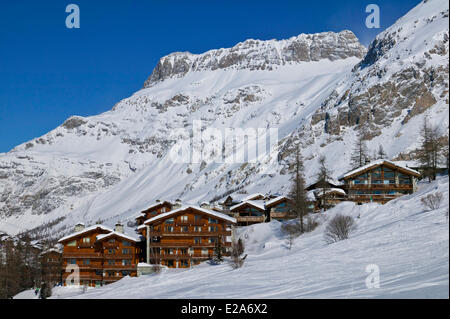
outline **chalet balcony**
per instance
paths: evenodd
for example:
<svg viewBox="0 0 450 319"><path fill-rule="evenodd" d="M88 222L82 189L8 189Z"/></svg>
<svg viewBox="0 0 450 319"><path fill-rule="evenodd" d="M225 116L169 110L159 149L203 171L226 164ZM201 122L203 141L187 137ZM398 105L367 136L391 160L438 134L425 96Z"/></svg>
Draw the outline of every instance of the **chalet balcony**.
<svg viewBox="0 0 450 319"><path fill-rule="evenodd" d="M271 218L276 218L293 219L297 217L296 215L290 214L286 212L271 212L270 215Z"/></svg>
<svg viewBox="0 0 450 319"><path fill-rule="evenodd" d="M259 223L263 223L265 220L265 216L239 216L239 215L235 217L238 223L239 222L248 222Z"/></svg>
<svg viewBox="0 0 450 319"><path fill-rule="evenodd" d="M136 264L124 265L120 264L114 265L104 264L103 266L103 270L136 270L137 266Z"/></svg>
<svg viewBox="0 0 450 319"><path fill-rule="evenodd" d="M349 185L348 184L347 189L354 190L365 190L369 189L374 190L376 189L383 190L389 189L394 190L412 190L412 187L413 188L411 184L356 184L354 185Z"/></svg>
<svg viewBox="0 0 450 319"><path fill-rule="evenodd" d="M83 258L96 259L103 258L103 254L101 253L93 252L95 253L81 252L64 252L63 254L63 258Z"/></svg>
<svg viewBox="0 0 450 319"><path fill-rule="evenodd" d="M104 259L132 259L133 257L133 255L131 254L104 254Z"/></svg>
<svg viewBox="0 0 450 319"><path fill-rule="evenodd" d="M209 231L196 232L192 231L188 232L175 231L171 232L150 232L150 236L159 237L165 237L170 236L170 237L174 236L179 237L187 236L192 237L207 236L211 237L220 236L231 236L231 231L220 231L208 232Z"/></svg>
<svg viewBox="0 0 450 319"><path fill-rule="evenodd" d="M215 247L215 243L210 243L206 242L204 243L184 242L175 242L173 243L152 243L151 247L154 248L159 248L157 247L166 248L175 248L182 247L180 248L197 247L201 248L204 247L206 248L211 247ZM223 246L227 246L231 244L229 243L223 243Z"/></svg>
<svg viewBox="0 0 450 319"><path fill-rule="evenodd" d="M190 258L197 259L204 259L206 260L211 258L213 256L210 254L160 254L162 255L157 255L153 258L158 259L171 260L175 260L192 259Z"/></svg>
<svg viewBox="0 0 450 319"><path fill-rule="evenodd" d="M103 247L106 248L117 248L119 246L118 243L114 243L107 242L103 243Z"/></svg>

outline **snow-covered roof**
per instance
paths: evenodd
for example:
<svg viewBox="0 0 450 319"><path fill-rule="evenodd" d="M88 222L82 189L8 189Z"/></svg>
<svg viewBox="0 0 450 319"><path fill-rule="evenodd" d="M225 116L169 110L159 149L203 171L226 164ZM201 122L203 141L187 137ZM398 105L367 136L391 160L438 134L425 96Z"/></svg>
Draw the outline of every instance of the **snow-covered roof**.
<svg viewBox="0 0 450 319"><path fill-rule="evenodd" d="M144 224L139 226L138 229L142 229L143 228L149 223L157 220L162 219L189 209L193 209L207 214L215 217L229 221L233 223L236 223L236 219L224 214L211 210L192 205L187 205L189 206L183 206L177 209L164 213L160 214L149 219L144 222Z"/></svg>
<svg viewBox="0 0 450 319"><path fill-rule="evenodd" d="M78 232L75 232L64 237L58 240L58 243L62 242L66 240L80 235L96 229L99 228L106 231L111 232L113 232L114 231L110 228L103 225L95 225L88 227Z"/></svg>
<svg viewBox="0 0 450 319"><path fill-rule="evenodd" d="M98 241L112 236L115 235L119 237L120 237L136 242L140 241L140 239L127 235L126 234L114 231L106 234L101 234L96 237Z"/></svg>
<svg viewBox="0 0 450 319"><path fill-rule="evenodd" d="M343 189L337 188L330 188L325 190L325 193L331 193L335 192L339 193L343 195L346 195L346 193ZM314 190L313 191L316 196L317 197L322 196L320 195L324 192L322 190L318 189Z"/></svg>
<svg viewBox="0 0 450 319"><path fill-rule="evenodd" d="M231 211L242 206L246 204L248 204L257 208L262 209L260 210L265 210L265 205L264 201L260 200L247 200L231 207L230 208Z"/></svg>
<svg viewBox="0 0 450 319"><path fill-rule="evenodd" d="M353 175L361 171L362 171L384 164L389 164L409 172L414 175L418 176L422 175L420 173L410 168L399 163L398 163L383 159L378 159L380 160L373 161L359 168L350 171L344 174L339 177L339 180L345 179L345 178Z"/></svg>
<svg viewBox="0 0 450 319"><path fill-rule="evenodd" d="M344 185L339 181L332 178L328 178L326 181L330 184L336 186ZM306 186L306 188L308 188L313 185L318 183L318 181L314 181L316 182L311 183Z"/></svg>
<svg viewBox="0 0 450 319"><path fill-rule="evenodd" d="M289 198L285 196L279 196L275 198L270 200L265 203L266 206L271 206L273 204L279 202L277 201L286 200L284 199L289 200Z"/></svg>
<svg viewBox="0 0 450 319"><path fill-rule="evenodd" d="M314 190L310 190L312 191L308 191L307 194L307 199L311 201L315 201L316 199L316 197L314 193Z"/></svg>
<svg viewBox="0 0 450 319"><path fill-rule="evenodd" d="M230 197L231 197L233 202L241 202L251 200L259 196L265 197L265 195L261 193L256 193L248 195L249 194L244 194L234 193L223 198L217 203L222 204Z"/></svg>

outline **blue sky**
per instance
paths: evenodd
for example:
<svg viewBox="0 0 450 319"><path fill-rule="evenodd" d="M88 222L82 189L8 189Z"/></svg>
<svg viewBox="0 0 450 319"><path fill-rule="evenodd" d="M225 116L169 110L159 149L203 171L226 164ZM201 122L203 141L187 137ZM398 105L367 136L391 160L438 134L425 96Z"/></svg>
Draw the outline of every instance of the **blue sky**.
<svg viewBox="0 0 450 319"><path fill-rule="evenodd" d="M160 57L175 51L187 51L199 53L212 49L232 46L248 38L261 39L283 39L303 33L352 30L366 47L374 37L417 4L419 0L388 1L384 0L354 1L329 1L199 0L170 1L118 0L59 0L25 1L0 1L0 152L7 152L15 146L42 135L58 126L70 115L90 116L109 110L120 100L140 89ZM64 8L72 2L80 7L81 29L66 29L65 22L67 15ZM374 3L380 7L381 29L369 29L365 27L366 5Z"/></svg>

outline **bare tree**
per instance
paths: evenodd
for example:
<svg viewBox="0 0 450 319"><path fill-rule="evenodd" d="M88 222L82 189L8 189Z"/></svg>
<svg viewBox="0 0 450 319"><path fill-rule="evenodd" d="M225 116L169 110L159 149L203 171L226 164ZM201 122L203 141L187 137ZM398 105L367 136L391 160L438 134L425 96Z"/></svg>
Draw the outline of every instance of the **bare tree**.
<svg viewBox="0 0 450 319"><path fill-rule="evenodd" d="M245 250L244 243L243 245L242 239L239 238L238 241L232 243L231 256L231 263L233 268L238 268L242 267L243 264L247 256L248 255L242 256Z"/></svg>
<svg viewBox="0 0 450 319"><path fill-rule="evenodd" d="M321 195L322 193L320 200L321 201L320 206L324 208L325 209L327 209L328 205L329 193L330 188L329 186L329 182L332 178L332 171L328 169L325 156L321 155L319 159L319 171L316 176L317 180L318 186L320 189Z"/></svg>
<svg viewBox="0 0 450 319"><path fill-rule="evenodd" d="M437 192L433 194L429 194L426 196L421 198L421 200L422 204L430 210L435 210L440 208L443 197L442 193L438 192Z"/></svg>
<svg viewBox="0 0 450 319"><path fill-rule="evenodd" d="M300 227L300 232L303 233L304 227L303 219L307 214L309 205L305 183L303 162L299 146L297 144L294 166L294 170L292 180L293 180L290 193L289 194L290 199L289 204L289 210L294 212L298 218Z"/></svg>
<svg viewBox="0 0 450 319"><path fill-rule="evenodd" d="M439 138L440 132L438 127L429 124L428 120L429 119L425 118L420 132L421 136L421 145L419 149L418 155L418 159L422 166L423 174L426 177L428 177L429 182L436 179L437 173L437 168L439 161L441 151L440 147Z"/></svg>
<svg viewBox="0 0 450 319"><path fill-rule="evenodd" d="M352 169L355 169L361 167L365 165L367 160L370 160L370 157L368 153L368 149L365 140L366 142L366 137L362 129L359 129L357 135L353 150L353 154L351 155L350 164Z"/></svg>
<svg viewBox="0 0 450 319"><path fill-rule="evenodd" d="M327 225L325 231L324 236L325 242L329 244L346 239L348 238L350 233L356 229L356 225L355 221L353 217L340 214L338 214L332 218Z"/></svg>
<svg viewBox="0 0 450 319"><path fill-rule="evenodd" d="M379 159L386 159L387 157L387 155L385 151L384 150L383 146L380 144L378 149L376 158Z"/></svg>

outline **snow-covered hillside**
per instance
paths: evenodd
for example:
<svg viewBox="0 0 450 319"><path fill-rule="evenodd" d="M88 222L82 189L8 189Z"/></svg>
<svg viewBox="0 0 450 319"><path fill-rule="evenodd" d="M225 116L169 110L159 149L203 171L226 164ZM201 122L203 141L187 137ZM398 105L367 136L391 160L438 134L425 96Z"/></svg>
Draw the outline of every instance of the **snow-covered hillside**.
<svg viewBox="0 0 450 319"><path fill-rule="evenodd" d="M370 138L369 147L376 150L381 142L390 157L407 160L418 145L419 127L425 115L442 128L443 134L448 133L448 2L443 0L431 0L421 3L375 39L367 51L350 31L302 35L290 39L265 41L249 40L228 49L212 50L200 55L178 53L163 57L141 90L116 104L111 111L92 117L72 117L48 134L18 146L10 152L0 155L0 229L11 234L65 217L54 229L54 236L64 235L79 219L88 224L100 219L108 226L119 220L126 222L157 199L181 199L186 202L208 201L230 191L240 189L248 192L285 193L289 184L288 165L292 142L302 143L307 179L311 182L316 172L318 155L326 154L328 163L336 176L346 171L357 126L363 125ZM181 163L172 161L171 152L178 144L189 146L194 120L201 120L204 128L278 128L278 146L255 163ZM244 141L237 141L236 152L244 152ZM228 150L231 142L226 140Z"/></svg>
<svg viewBox="0 0 450 319"><path fill-rule="evenodd" d="M226 262L221 265L210 265L205 263L187 270L171 269L159 274L133 278L127 277L115 283L99 288L91 288L84 295L78 287L55 288L53 298L238 298L449 298L449 224L447 215L449 204L449 179L447 175L430 184L421 182L417 193L399 198L384 205L372 204L358 206L350 202L343 202L320 217L321 225L312 232L296 238L292 248L288 250L286 240L280 231L280 223L276 221L244 227L240 231L240 235L245 241L247 258L243 268L234 270ZM354 216L358 227L348 239L328 245L323 241L323 233L327 221L338 213ZM420 200L424 196L438 192L444 194L440 209L430 211L424 208ZM379 270L380 287L368 289L365 280L371 274L365 270L368 265L377 265ZM31 298L35 296L30 292L24 292L15 298Z"/></svg>

